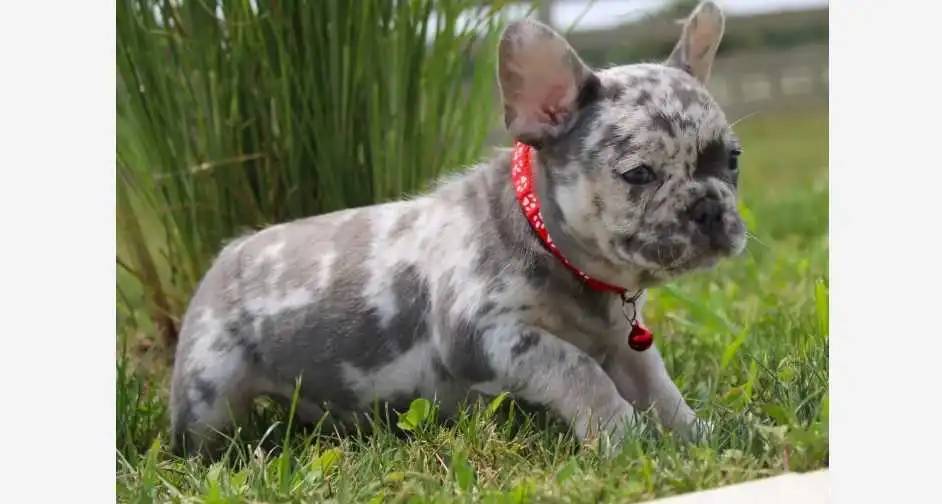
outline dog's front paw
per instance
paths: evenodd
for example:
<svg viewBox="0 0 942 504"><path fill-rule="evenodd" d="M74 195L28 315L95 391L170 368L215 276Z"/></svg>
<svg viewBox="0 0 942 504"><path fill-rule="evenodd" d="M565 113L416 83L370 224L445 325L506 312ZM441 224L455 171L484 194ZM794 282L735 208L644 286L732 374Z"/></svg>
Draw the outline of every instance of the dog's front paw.
<svg viewBox="0 0 942 504"><path fill-rule="evenodd" d="M709 420L699 418L695 418L694 422L690 426L688 436L688 440L695 443L701 443L708 442L713 437L715 430L715 425Z"/></svg>
<svg viewBox="0 0 942 504"><path fill-rule="evenodd" d="M619 433L603 432L596 438L583 443L583 448L598 455L600 458L607 459L616 457L621 451L624 440L623 435Z"/></svg>
<svg viewBox="0 0 942 504"><path fill-rule="evenodd" d="M592 418L592 427L579 429L576 432L584 449L597 454L603 458L610 458L616 456L621 450L623 444L627 438L638 434L638 419L633 409L628 403L624 403L615 408L616 413Z"/></svg>

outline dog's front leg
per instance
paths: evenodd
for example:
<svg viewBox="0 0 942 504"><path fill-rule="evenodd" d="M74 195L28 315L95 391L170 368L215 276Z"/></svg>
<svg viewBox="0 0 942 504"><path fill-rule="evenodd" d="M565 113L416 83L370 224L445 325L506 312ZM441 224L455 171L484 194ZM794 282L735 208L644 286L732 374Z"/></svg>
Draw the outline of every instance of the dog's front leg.
<svg viewBox="0 0 942 504"><path fill-rule="evenodd" d="M643 352L637 352L626 345L620 345L604 367L622 396L637 408L644 410L652 408L660 421L664 426L690 440L695 440L708 433L708 425L698 420L696 415L686 402L668 373L661 357L654 345Z"/></svg>
<svg viewBox="0 0 942 504"><path fill-rule="evenodd" d="M517 398L547 407L572 426L577 437L581 440L589 439L604 429L610 436L615 445L621 440L634 420L634 409L618 392L613 382L598 363L576 347L546 331L531 327L493 327L482 335L483 353L489 364L489 384L477 380L481 389L496 387ZM459 352L452 362L463 368L461 360L473 358L473 352Z"/></svg>

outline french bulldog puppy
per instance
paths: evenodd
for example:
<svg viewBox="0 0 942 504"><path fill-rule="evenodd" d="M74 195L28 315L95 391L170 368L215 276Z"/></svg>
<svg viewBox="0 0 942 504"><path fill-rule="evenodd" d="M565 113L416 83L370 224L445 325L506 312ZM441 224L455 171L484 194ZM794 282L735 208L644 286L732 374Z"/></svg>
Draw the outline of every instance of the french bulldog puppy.
<svg viewBox="0 0 942 504"><path fill-rule="evenodd" d="M334 425L353 425L378 402L401 409L420 396L437 402L443 415L452 415L464 400L501 393L544 407L569 424L580 440L604 434L617 443L627 435L639 409L651 408L666 427L690 439L699 438L701 424L674 384L641 322L646 289L742 253L747 235L737 210L738 142L723 112L705 88L724 29L724 17L717 4L706 0L691 13L671 54L663 61L592 70L560 35L541 23L526 19L507 25L498 46L498 71L506 125L515 142L513 150L441 180L433 189L405 200L343 210L276 225L227 243L196 289L182 324L171 384L172 450L179 454L202 451L217 434L244 417L255 398L265 395L289 401L300 380L298 413L303 421L316 422L327 412ZM641 337L639 344L629 344L629 334Z"/></svg>

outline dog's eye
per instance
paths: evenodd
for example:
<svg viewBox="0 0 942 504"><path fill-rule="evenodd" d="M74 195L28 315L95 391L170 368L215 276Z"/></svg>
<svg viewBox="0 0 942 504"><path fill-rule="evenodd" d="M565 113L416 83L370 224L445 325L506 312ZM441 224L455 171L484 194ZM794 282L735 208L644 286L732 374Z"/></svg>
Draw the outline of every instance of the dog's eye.
<svg viewBox="0 0 942 504"><path fill-rule="evenodd" d="M738 164L739 157L742 153L740 149L736 149L731 151L729 156L728 163L728 167L730 171L734 172L738 172L739 169Z"/></svg>
<svg viewBox="0 0 942 504"><path fill-rule="evenodd" d="M621 176L627 183L635 185L644 185L654 181L656 179L656 175L651 167L644 165L638 167L621 174Z"/></svg>

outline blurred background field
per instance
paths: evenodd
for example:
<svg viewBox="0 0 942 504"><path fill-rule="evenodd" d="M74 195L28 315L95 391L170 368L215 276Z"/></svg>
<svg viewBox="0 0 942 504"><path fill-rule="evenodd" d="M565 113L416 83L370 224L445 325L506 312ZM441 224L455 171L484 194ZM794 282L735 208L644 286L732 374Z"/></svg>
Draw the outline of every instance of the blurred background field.
<svg viewBox="0 0 942 504"><path fill-rule="evenodd" d="M193 287L223 242L245 230L304 216L401 197L422 190L433 177L479 160L508 141L499 126L493 50L501 20L530 13L566 31L580 16L610 21L568 31L571 42L590 64L600 66L663 58L678 35L677 22L697 2L639 1L650 8L621 23L616 14L638 8L631 0L529 4L459 0L277 2L273 0L156 2L118 1L118 180L118 280L117 489L119 501L392 501L431 502L479 500L525 502L532 498L626 502L827 464L828 110L827 106L827 5L797 8L727 9L727 31L709 87L726 109L744 146L741 198L752 240L742 258L655 290L647 312L672 375L697 411L714 419L719 432L707 447L687 448L655 433L640 440L613 461L579 450L558 430L526 426L514 432L480 414L453 428L423 427L410 441L382 433L366 439L288 438L281 448L261 459L236 442L232 456L239 463L208 468L172 459L160 446L167 441L166 380L175 334ZM262 420L278 419L262 409Z"/></svg>

